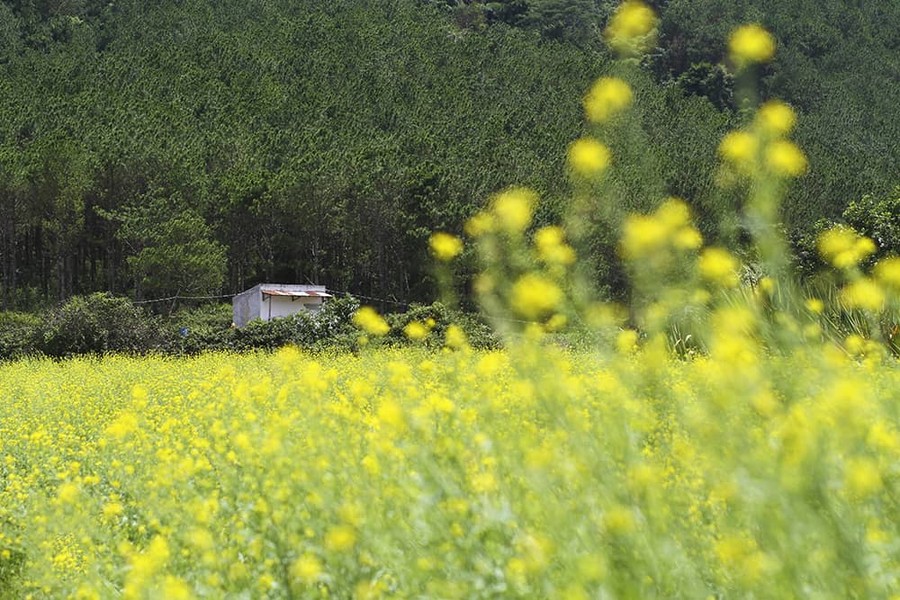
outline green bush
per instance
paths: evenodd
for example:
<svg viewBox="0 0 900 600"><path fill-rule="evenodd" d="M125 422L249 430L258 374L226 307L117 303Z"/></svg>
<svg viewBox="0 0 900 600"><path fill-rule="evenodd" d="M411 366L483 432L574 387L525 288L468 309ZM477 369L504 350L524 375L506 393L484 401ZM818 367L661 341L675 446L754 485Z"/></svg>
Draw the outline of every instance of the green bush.
<svg viewBox="0 0 900 600"><path fill-rule="evenodd" d="M429 305L412 304L406 312L390 314L386 317L391 329L385 340L388 345L406 345L409 341L404 330L412 323L421 323L429 329L429 335L419 343L427 347L437 349L444 345L447 330L450 325L456 325L463 330L471 346L477 348L499 348L500 340L491 327L484 322L478 315L458 311L449 308L441 302L435 302Z"/></svg>
<svg viewBox="0 0 900 600"><path fill-rule="evenodd" d="M13 360L31 355L38 354L37 343L39 327L42 321L37 315L17 312L0 313L0 360Z"/></svg>
<svg viewBox="0 0 900 600"><path fill-rule="evenodd" d="M235 331L232 325L233 313L231 304L222 304L208 304L178 311L166 324L166 340L163 351L167 353L180 354L197 354L204 351L225 350L234 350Z"/></svg>
<svg viewBox="0 0 900 600"><path fill-rule="evenodd" d="M800 274L804 279L827 270L827 265L821 258L817 250L817 239L824 232L840 224L848 227L874 241L878 249L868 262L873 262L879 258L889 255L900 255L900 185L888 197L879 198L872 195L866 195L849 203L838 221L827 219L820 219L809 230L802 233L793 240L793 244Z"/></svg>
<svg viewBox="0 0 900 600"><path fill-rule="evenodd" d="M361 307L359 301L350 296L329 300L316 312L301 312L291 316L268 321L254 320L241 329L232 326L232 307L227 304L209 304L180 311L168 318L153 316L127 299L102 293L87 296L75 296L59 307L40 315L17 313L0 313L0 359L14 359L42 353L56 358L84 354L131 353L197 354L214 351L244 352L258 350L274 350L291 344L307 351L355 351L359 349L360 332L352 323L353 314ZM429 335L421 344L428 348L437 349L443 346L447 329L452 323L462 328L471 346L478 348L499 348L500 338L478 315L451 310L440 302L429 305L414 305L406 312L387 315L392 330L383 343L394 346L402 346L412 343L404 334L405 327L414 321L428 325Z"/></svg>
<svg viewBox="0 0 900 600"><path fill-rule="evenodd" d="M164 339L163 331L158 320L126 298L116 297L108 293L96 293L86 296L75 296L47 314L40 329L38 345L41 351L49 356L60 357L82 354L130 353L144 353L161 347Z"/></svg>
<svg viewBox="0 0 900 600"><path fill-rule="evenodd" d="M843 213L843 219L858 232L870 238L878 245L879 255L890 254L900 254L900 186L896 186L892 194L881 199L871 195L865 195L859 200L851 201Z"/></svg>
<svg viewBox="0 0 900 600"><path fill-rule="evenodd" d="M257 349L268 350L274 350L294 343L299 336L296 330L304 328L301 324L307 317L303 312L289 317L277 318L270 321L255 320L251 321L245 326L235 331L234 338L234 350L245 351Z"/></svg>
<svg viewBox="0 0 900 600"><path fill-rule="evenodd" d="M330 349L355 350L358 342L358 334L351 321L353 313L359 308L359 302L354 298L348 296L343 298L335 298L327 302L316 312L303 311L289 317L274 319L268 322L256 320L251 322L243 328L231 330L231 335L224 338L228 341L227 348L215 348L241 351L258 350L272 350L288 345L295 345L306 350L316 351Z"/></svg>

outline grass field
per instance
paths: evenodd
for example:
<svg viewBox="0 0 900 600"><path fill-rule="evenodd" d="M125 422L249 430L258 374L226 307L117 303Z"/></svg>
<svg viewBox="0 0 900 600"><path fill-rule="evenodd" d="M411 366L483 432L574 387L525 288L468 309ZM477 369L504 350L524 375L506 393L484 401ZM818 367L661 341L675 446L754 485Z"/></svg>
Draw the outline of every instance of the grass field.
<svg viewBox="0 0 900 600"><path fill-rule="evenodd" d="M689 362L673 361L653 347L611 355L562 351L534 342L501 352L380 350L354 355L306 356L290 348L273 355L18 362L0 367L0 589L3 597L153 598L227 597L446 598L505 597L782 597L886 598L899 593L900 523L897 519L900 371L892 360L853 360L835 346L779 358L725 349Z"/></svg>

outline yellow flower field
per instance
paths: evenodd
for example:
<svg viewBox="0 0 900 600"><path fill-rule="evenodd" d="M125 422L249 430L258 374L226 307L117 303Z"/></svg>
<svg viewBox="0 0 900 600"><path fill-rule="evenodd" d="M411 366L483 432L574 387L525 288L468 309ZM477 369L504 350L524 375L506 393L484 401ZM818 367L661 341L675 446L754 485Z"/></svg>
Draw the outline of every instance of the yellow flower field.
<svg viewBox="0 0 900 600"><path fill-rule="evenodd" d="M502 352L387 350L341 355L305 355L291 348L269 355L19 362L0 368L0 597L62 598L323 597L349 598L608 597L782 597L887 598L900 592L898 497L900 373L895 361L854 361L834 346L768 359L751 347L685 362L670 360L652 343L636 354L569 352L533 341Z"/></svg>

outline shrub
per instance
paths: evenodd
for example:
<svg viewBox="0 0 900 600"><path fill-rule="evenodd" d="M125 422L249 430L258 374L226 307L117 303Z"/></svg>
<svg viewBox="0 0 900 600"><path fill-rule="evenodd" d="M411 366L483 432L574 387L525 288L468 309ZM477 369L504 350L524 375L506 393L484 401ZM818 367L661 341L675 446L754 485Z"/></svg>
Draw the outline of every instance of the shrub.
<svg viewBox="0 0 900 600"><path fill-rule="evenodd" d="M396 346L405 345L410 342L406 329L412 324L419 324L425 327L428 333L419 343L428 348L436 349L441 348L444 344L448 327L455 325L463 330L470 345L475 348L498 348L502 343L491 327L482 320L479 315L457 311L449 308L441 302L435 302L429 305L413 304L406 312L387 315L387 320L392 329L386 337L386 344Z"/></svg>
<svg viewBox="0 0 900 600"><path fill-rule="evenodd" d="M208 304L193 308L180 310L166 323L166 340L163 350L168 353L183 354L197 354L204 351L233 350L235 343L235 330L232 326L233 311L230 304Z"/></svg>
<svg viewBox="0 0 900 600"><path fill-rule="evenodd" d="M108 293L97 293L86 296L74 296L59 307L49 312L40 330L39 349L49 356L62 357L79 354L144 353L161 346L163 334L159 321L126 298L116 297Z"/></svg>
<svg viewBox="0 0 900 600"><path fill-rule="evenodd" d="M882 254L900 254L900 186L897 186L890 195L881 199L871 195L865 195L859 200L851 201L843 213L844 220L859 232L874 240Z"/></svg>
<svg viewBox="0 0 900 600"><path fill-rule="evenodd" d="M37 344L39 327L42 321L37 315L17 312L0 313L0 360L13 360L38 353Z"/></svg>
<svg viewBox="0 0 900 600"><path fill-rule="evenodd" d="M352 315L359 307L359 301L349 296L344 298L335 298L325 303L319 311L315 312L302 311L292 316L265 321L256 320L241 328L232 330L229 349L238 351L259 350L272 350L289 345L295 345L307 350L313 351L336 348L346 350L356 350L358 334L351 322Z"/></svg>

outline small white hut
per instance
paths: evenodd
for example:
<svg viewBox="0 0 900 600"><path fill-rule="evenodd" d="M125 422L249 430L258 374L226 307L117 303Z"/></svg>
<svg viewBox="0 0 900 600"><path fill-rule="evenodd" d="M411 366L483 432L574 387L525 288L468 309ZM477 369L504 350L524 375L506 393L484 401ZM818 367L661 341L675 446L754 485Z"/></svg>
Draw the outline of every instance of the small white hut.
<svg viewBox="0 0 900 600"><path fill-rule="evenodd" d="M314 285L282 284L262 283L236 295L232 298L233 310L233 322L238 327L242 327L254 319L268 321L274 318L290 316L303 310L318 311L326 298L332 297L326 291L325 286Z"/></svg>

